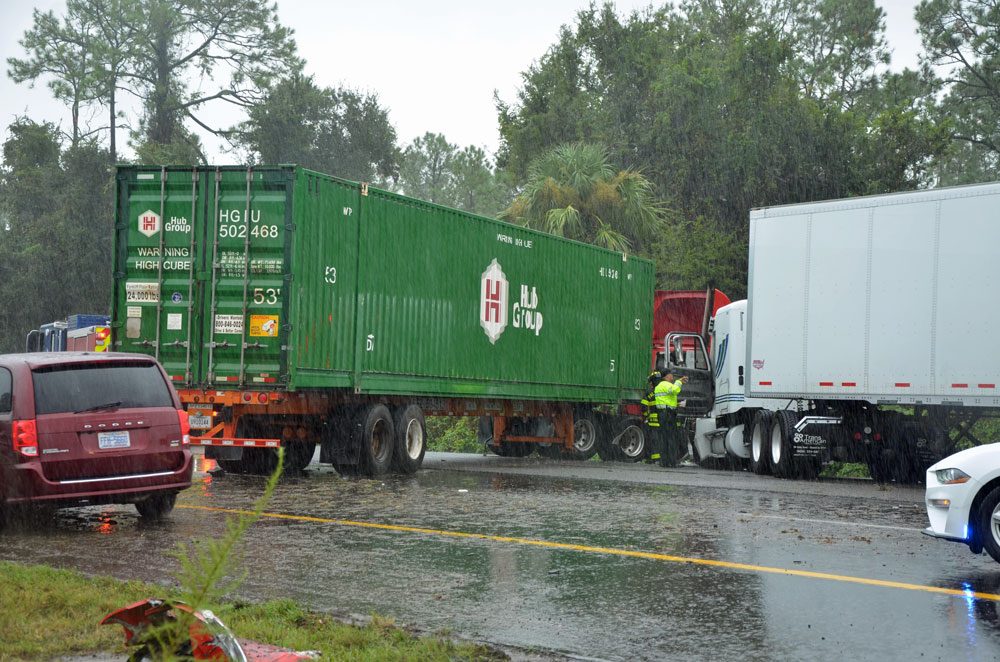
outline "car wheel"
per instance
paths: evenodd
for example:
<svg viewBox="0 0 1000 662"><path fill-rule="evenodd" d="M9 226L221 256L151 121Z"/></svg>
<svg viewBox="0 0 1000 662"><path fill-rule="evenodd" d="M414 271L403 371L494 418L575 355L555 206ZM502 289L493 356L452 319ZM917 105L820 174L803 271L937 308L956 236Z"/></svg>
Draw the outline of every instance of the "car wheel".
<svg viewBox="0 0 1000 662"><path fill-rule="evenodd" d="M176 492L166 494L156 494L134 504L140 516L145 519L153 521L161 519L173 510L177 496Z"/></svg>
<svg viewBox="0 0 1000 662"><path fill-rule="evenodd" d="M978 516L978 529L976 533L984 548L994 560L1000 563L1000 487L995 487L986 497L980 505Z"/></svg>

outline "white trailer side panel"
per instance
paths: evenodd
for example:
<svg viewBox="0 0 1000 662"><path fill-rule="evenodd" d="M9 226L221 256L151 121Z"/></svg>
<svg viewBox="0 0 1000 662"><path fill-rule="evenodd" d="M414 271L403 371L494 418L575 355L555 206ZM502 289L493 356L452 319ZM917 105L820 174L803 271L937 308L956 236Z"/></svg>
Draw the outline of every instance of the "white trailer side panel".
<svg viewBox="0 0 1000 662"><path fill-rule="evenodd" d="M761 209L751 212L749 292L747 396L822 399L859 399L882 402L1000 406L1000 350L992 340L1000 329L1000 183Z"/></svg>

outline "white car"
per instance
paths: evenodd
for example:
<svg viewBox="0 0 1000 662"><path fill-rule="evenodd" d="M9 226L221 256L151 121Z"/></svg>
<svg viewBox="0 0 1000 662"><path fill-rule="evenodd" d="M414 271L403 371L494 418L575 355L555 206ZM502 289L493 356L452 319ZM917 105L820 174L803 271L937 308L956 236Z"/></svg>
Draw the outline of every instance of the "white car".
<svg viewBox="0 0 1000 662"><path fill-rule="evenodd" d="M1000 562L1000 444L987 444L958 452L934 464L927 470L925 499L930 525L923 533L931 536L967 544L974 553L979 554L985 549L995 561Z"/></svg>

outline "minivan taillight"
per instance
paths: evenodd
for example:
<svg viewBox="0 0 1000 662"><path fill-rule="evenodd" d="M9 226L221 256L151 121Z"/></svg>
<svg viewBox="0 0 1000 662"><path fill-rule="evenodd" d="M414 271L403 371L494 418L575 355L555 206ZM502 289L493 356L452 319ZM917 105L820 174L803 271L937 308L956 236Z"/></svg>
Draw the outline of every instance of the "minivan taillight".
<svg viewBox="0 0 1000 662"><path fill-rule="evenodd" d="M15 452L27 457L37 457L39 453L36 422L33 418L29 420L14 420L12 430L13 448Z"/></svg>
<svg viewBox="0 0 1000 662"><path fill-rule="evenodd" d="M182 445L190 445L190 426L188 413L184 410L177 410L178 412L179 422L181 430L182 440Z"/></svg>

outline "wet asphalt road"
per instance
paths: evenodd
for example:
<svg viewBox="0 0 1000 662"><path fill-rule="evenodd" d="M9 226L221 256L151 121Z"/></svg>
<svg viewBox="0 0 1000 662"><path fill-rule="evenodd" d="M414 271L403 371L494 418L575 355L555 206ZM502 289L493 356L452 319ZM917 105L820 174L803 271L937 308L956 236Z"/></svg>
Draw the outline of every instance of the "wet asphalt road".
<svg viewBox="0 0 1000 662"><path fill-rule="evenodd" d="M614 660L702 659L803 660L879 659L988 660L1000 658L1000 602L831 579L775 574L760 567L1000 594L1000 565L961 546L924 537L923 488L881 488L867 482L797 482L695 468L661 469L655 467L429 453L417 476L377 480L341 478L326 467L284 480L267 511L288 516L263 519L249 534L246 549L248 575L237 593L249 599L291 597L315 609L342 614L382 614L425 631L445 630L465 638L557 652L568 656ZM262 478L199 474L194 488L184 493L169 521L146 526L126 507L67 510L40 524L13 527L0 536L0 558L75 568L88 572L169 584L176 566L169 554L176 544L222 529L225 513L200 508L247 508L262 488ZM453 537L451 531L580 546L556 548L516 540ZM747 564L746 568L685 563L686 558ZM413 526L421 531L368 528L364 524ZM629 551L653 552L656 558L627 557Z"/></svg>

